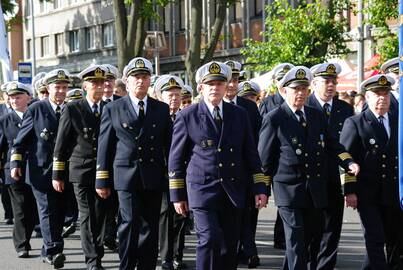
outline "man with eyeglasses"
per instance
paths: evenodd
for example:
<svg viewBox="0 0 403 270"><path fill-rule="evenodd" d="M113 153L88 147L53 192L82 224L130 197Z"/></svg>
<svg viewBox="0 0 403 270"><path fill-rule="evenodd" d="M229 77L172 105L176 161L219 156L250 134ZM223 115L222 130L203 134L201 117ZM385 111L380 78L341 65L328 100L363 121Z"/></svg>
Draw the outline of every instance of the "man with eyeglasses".
<svg viewBox="0 0 403 270"><path fill-rule="evenodd" d="M341 188L338 160L330 156L326 162L327 174L327 182L328 204L324 211L324 220L323 235L314 239L311 250L311 265L317 265L317 269L334 269L337 258L337 251L343 222L344 200ZM345 102L336 98L337 75L342 71L340 65L336 63L324 63L313 66L311 70L314 79L311 83L311 88L314 92L307 98L307 105L317 109L322 112L326 120L328 131L331 135L338 140L345 120L354 114L354 110L352 106Z"/></svg>

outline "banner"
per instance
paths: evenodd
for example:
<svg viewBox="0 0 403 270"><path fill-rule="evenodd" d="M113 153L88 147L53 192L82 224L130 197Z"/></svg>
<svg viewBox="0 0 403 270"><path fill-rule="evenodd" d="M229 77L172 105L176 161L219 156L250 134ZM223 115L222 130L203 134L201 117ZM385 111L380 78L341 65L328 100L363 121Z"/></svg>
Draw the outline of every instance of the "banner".
<svg viewBox="0 0 403 270"><path fill-rule="evenodd" d="M400 98L399 107L399 187L400 205L403 210L403 105L402 98ZM401 94L400 89L403 84L403 76L402 78L403 70L403 14L403 0L399 0L399 32L398 36L399 40L399 91Z"/></svg>
<svg viewBox="0 0 403 270"><path fill-rule="evenodd" d="M12 80L12 74L11 70L10 57L8 47L8 37L5 24L4 16L1 5L0 6L0 58L2 70L2 74L4 82L7 82Z"/></svg>

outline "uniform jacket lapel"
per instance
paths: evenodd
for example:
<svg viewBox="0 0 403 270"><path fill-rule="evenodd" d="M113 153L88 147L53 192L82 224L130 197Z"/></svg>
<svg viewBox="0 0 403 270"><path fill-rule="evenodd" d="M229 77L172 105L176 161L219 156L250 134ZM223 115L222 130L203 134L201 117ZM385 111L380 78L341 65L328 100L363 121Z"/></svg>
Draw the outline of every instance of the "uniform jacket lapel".
<svg viewBox="0 0 403 270"><path fill-rule="evenodd" d="M384 134L379 123L377 119L370 109L368 109L364 112L366 120L373 130L376 137L379 142L384 142L384 138L385 139L383 134ZM386 138L386 143L388 142L388 138Z"/></svg>
<svg viewBox="0 0 403 270"><path fill-rule="evenodd" d="M233 113L233 109L229 103L223 102L223 124L221 136L219 145L220 144L221 144L222 139L227 137L226 136L230 133L231 128ZM218 133L218 130L217 131Z"/></svg>

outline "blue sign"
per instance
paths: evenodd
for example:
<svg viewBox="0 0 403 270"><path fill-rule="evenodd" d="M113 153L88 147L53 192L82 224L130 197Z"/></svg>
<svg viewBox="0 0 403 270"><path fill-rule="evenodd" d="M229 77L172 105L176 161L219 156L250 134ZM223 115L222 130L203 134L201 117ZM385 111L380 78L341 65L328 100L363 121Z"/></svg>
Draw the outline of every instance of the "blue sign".
<svg viewBox="0 0 403 270"><path fill-rule="evenodd" d="M18 81L21 83L27 84L31 84L32 82L32 64L29 62L21 62L19 63L18 64Z"/></svg>

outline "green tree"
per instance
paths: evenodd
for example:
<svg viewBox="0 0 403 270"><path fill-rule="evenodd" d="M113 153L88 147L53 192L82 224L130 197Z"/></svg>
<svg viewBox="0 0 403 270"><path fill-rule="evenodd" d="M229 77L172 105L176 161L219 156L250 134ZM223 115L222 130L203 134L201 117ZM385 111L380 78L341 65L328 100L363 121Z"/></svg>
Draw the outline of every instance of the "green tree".
<svg viewBox="0 0 403 270"><path fill-rule="evenodd" d="M118 67L121 72L130 59L137 56L143 56L144 53L143 48L146 35L145 27L147 20L158 20L159 18L155 10L157 6L165 6L170 0L113 0L113 4L115 19L115 25L117 41L117 47Z"/></svg>
<svg viewBox="0 0 403 270"><path fill-rule="evenodd" d="M195 73L200 66L211 61L213 58L216 47L219 40L223 25L225 20L227 8L230 5L234 4L237 0L216 0L216 14L215 19L212 25L212 30L211 35L204 49L204 54L201 58L202 52L202 22L203 14L202 1L198 0L191 0L190 3L191 7L190 22L190 31L189 46L185 58L185 64L187 75L194 90L196 88Z"/></svg>
<svg viewBox="0 0 403 270"><path fill-rule="evenodd" d="M375 41L376 45L375 46L376 52L380 54L381 58L381 62L398 56L398 50L399 50L397 34L392 32L388 24L388 20L393 20L398 18L398 0L375 0L377 1L369 0L365 0L367 8L363 11L369 15L368 23L369 23L376 27L375 35L373 37Z"/></svg>
<svg viewBox="0 0 403 270"><path fill-rule="evenodd" d="M303 1L295 8L291 6L286 0L275 0L271 6L266 6L266 10L268 14L265 22L268 30L261 34L266 38L265 42L248 39L246 42L246 47L241 51L246 57L246 62L251 64L251 69L258 71L266 71L270 69L275 65L282 62L289 62L309 66L325 61L327 58L336 56L343 55L349 52L343 35L346 24L346 20L334 16L343 9L348 8L346 0L335 0L331 1L327 0L315 0L312 4L307 4Z"/></svg>

